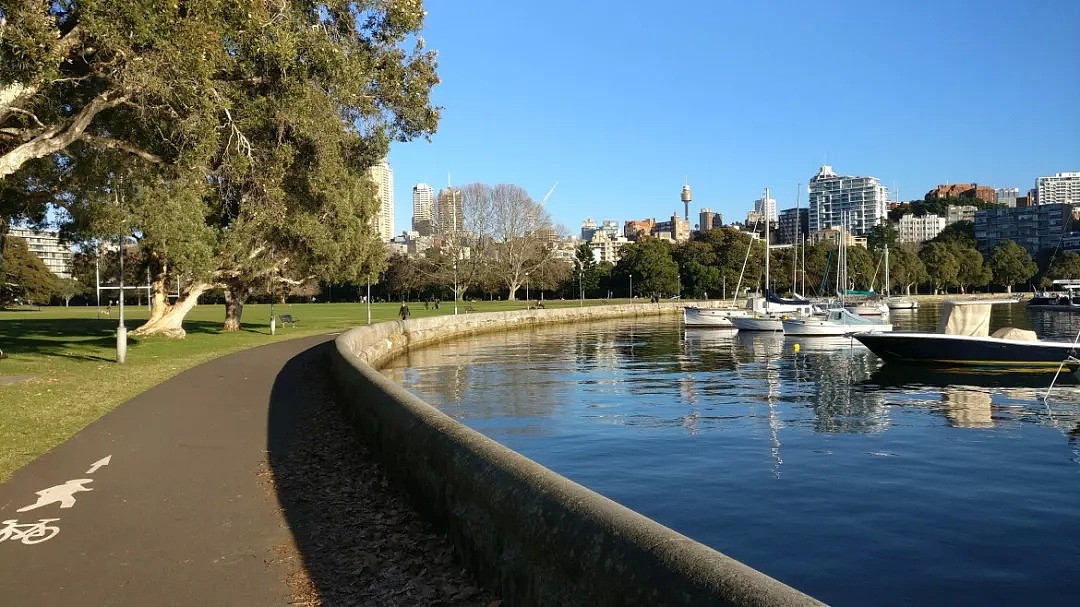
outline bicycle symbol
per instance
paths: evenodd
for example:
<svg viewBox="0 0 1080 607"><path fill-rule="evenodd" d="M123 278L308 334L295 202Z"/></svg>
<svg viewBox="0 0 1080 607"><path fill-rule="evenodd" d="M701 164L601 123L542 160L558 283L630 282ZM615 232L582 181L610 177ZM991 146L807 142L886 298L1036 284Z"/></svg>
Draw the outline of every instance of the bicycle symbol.
<svg viewBox="0 0 1080 607"><path fill-rule="evenodd" d="M8 540L21 542L26 545L30 545L44 542L56 536L60 530L57 526L47 525L51 522L58 521L58 518L40 519L38 523L31 523L19 524L16 519L3 520L1 524L5 526L0 529L0 543Z"/></svg>

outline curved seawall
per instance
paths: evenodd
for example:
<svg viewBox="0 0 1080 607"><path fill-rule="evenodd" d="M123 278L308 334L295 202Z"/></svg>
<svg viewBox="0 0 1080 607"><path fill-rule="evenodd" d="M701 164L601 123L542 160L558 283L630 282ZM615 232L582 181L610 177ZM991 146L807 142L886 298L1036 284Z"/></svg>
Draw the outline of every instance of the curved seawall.
<svg viewBox="0 0 1080 607"><path fill-rule="evenodd" d="M619 317L653 318L680 313L683 303L657 303L459 315L390 322L352 329L338 337L332 363L336 386L354 426L383 460L392 479L407 491L419 511L445 529L469 567L510 605L821 605L818 601L720 553L565 478L452 419L379 373L377 367L406 351L465 334L511 330L547 323L571 323Z"/></svg>

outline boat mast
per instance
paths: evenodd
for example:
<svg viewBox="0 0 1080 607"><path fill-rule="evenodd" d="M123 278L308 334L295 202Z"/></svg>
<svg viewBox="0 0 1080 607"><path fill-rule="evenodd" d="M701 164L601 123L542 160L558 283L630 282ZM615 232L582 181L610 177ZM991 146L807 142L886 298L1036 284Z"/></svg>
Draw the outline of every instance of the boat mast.
<svg viewBox="0 0 1080 607"><path fill-rule="evenodd" d="M795 220L796 238L793 239L793 257L792 290L793 296L797 293L798 281L798 245L799 221L800 189L800 184L797 184L797 188Z"/></svg>
<svg viewBox="0 0 1080 607"><path fill-rule="evenodd" d="M770 221L768 215L768 208L769 188L765 187L764 198L762 207L765 218L765 295L765 308L767 312L769 305L769 292L770 288L769 273L769 259L770 255L769 250L769 237L770 233L769 229Z"/></svg>

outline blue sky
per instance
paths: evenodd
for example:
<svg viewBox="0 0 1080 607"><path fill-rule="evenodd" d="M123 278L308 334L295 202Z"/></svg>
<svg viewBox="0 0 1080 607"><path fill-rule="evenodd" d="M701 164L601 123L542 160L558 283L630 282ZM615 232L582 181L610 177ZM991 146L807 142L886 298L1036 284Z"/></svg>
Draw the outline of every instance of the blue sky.
<svg viewBox="0 0 1080 607"><path fill-rule="evenodd" d="M1080 169L1080 3L1074 0L893 2L738 2L721 0L672 2L600 1L428 0L424 39L439 55L440 84L433 93L434 102L445 109L433 140L394 144L389 157L395 174L395 231L411 226L411 187L419 181L443 188L449 172L455 185L473 182L518 184L539 201L557 180L558 186L546 204L554 220L576 233L583 218L629 220L683 213L679 195L685 177L693 189L692 222L701 206L722 212L726 221L741 220L767 185L782 209L794 206L798 183L804 186L826 160L840 174L877 177L904 200L918 198L939 183L968 182L1027 190L1038 176Z"/></svg>

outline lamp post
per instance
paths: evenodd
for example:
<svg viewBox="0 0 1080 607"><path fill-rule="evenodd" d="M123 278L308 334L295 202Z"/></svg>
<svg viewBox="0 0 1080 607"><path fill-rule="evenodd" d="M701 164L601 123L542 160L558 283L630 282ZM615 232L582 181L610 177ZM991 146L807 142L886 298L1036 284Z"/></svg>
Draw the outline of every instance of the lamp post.
<svg viewBox="0 0 1080 607"><path fill-rule="evenodd" d="M124 239L122 233L119 240L119 253L120 257L119 261L120 273L119 306L119 321L117 331L117 362L122 364L126 361L127 334L124 317Z"/></svg>
<svg viewBox="0 0 1080 607"><path fill-rule="evenodd" d="M367 312L367 324L370 325L371 323L371 297L370 292L371 280L369 275L367 282L366 306Z"/></svg>
<svg viewBox="0 0 1080 607"><path fill-rule="evenodd" d="M527 305L531 300L531 298L529 292L529 273L527 272L525 273L526 283L526 299Z"/></svg>
<svg viewBox="0 0 1080 607"><path fill-rule="evenodd" d="M630 303L632 304L634 303L633 299L632 278L632 274L629 274L629 293Z"/></svg>

